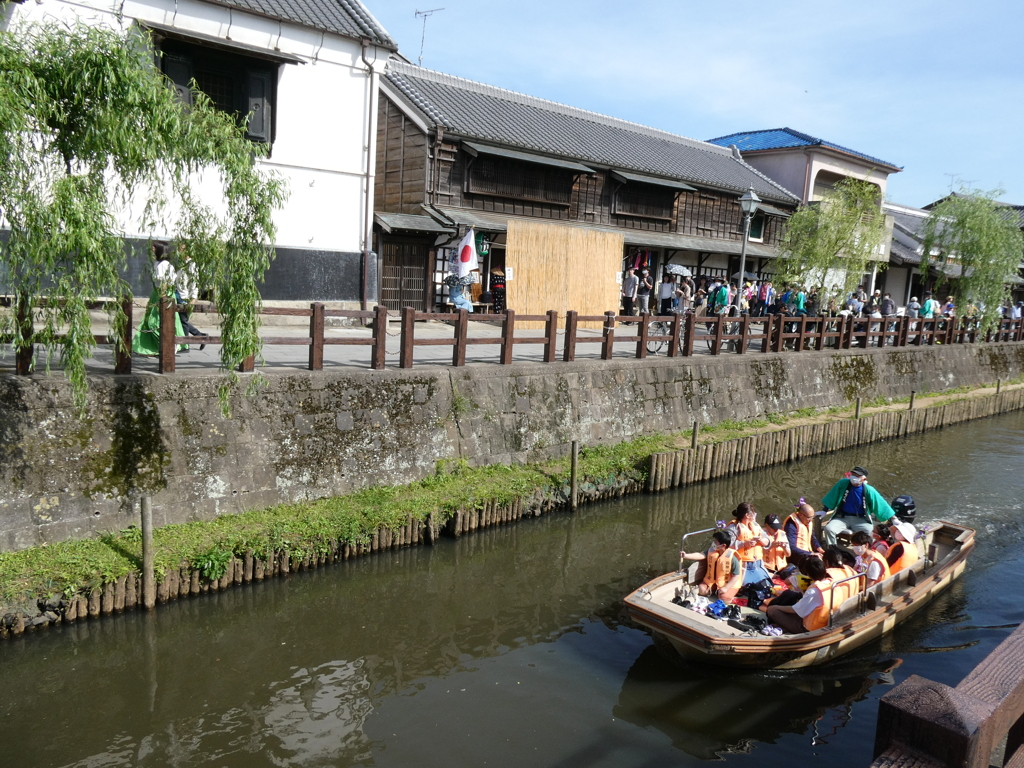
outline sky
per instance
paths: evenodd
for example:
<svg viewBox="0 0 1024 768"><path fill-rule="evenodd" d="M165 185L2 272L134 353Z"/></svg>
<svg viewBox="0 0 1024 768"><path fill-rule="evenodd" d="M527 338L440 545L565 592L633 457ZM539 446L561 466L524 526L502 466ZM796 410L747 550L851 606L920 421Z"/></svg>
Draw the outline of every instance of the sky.
<svg viewBox="0 0 1024 768"><path fill-rule="evenodd" d="M363 0L413 63L419 59L423 22L414 12L444 7L427 19L423 66L703 140L741 131L789 127L905 168L889 177L887 196L891 202L920 207L964 186L982 190L1002 190L1001 200L1024 205L1024 156L1017 144L1024 136L1024 3L1019 0L859 0L852 2L785 0L780 2L661 0Z"/></svg>

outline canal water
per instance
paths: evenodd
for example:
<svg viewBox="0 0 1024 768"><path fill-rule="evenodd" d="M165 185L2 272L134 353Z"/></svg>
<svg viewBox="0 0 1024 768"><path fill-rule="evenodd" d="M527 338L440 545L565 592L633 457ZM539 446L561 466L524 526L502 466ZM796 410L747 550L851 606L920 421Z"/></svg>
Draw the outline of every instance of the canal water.
<svg viewBox="0 0 1024 768"><path fill-rule="evenodd" d="M676 492L631 498L489 530L437 545L392 552L165 606L150 614L136 613L69 626L0 644L0 764L14 766L455 766L690 766L721 758L735 766L869 765L878 698L912 673L954 685L1024 618L1016 577L1024 563L1024 414L1018 413L748 474ZM707 526L747 499L762 513L788 514L798 496L817 500L844 471L857 463L869 467L873 484L888 497L911 493L923 521L946 519L978 528L978 544L964 579L891 635L823 668L790 674L759 674L682 664L662 654L622 613L621 597L647 580L675 567L681 531Z"/></svg>

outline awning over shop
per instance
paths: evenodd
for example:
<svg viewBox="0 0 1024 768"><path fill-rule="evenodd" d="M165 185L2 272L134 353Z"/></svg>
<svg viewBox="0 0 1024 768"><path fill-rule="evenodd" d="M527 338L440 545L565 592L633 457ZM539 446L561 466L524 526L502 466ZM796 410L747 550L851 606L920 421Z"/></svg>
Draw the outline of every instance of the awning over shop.
<svg viewBox="0 0 1024 768"><path fill-rule="evenodd" d="M511 216L503 214L441 206L429 206L426 210L436 212L442 221L465 227L474 227L480 231L495 232L506 232L509 220L520 220L535 223L550 223L556 225L623 234L626 246L657 248L738 255L741 251L741 242L729 241L683 235L577 223L559 220L544 221L536 218ZM776 248L757 243L749 242L747 249L748 256L767 258L777 258L780 254Z"/></svg>
<svg viewBox="0 0 1024 768"><path fill-rule="evenodd" d="M763 202L758 204L758 212L768 215L783 218L787 218L791 216L793 212L788 212L774 207Z"/></svg>
<svg viewBox="0 0 1024 768"><path fill-rule="evenodd" d="M407 231L437 234L454 234L454 228L443 225L430 216L398 213L375 213L374 220L384 232L390 234L395 231Z"/></svg>
<svg viewBox="0 0 1024 768"><path fill-rule="evenodd" d="M616 170L612 170L611 175L614 179L626 183L630 182L641 183L665 187L681 191L697 191L696 188L679 181L667 179L630 172Z"/></svg>
<svg viewBox="0 0 1024 768"><path fill-rule="evenodd" d="M560 168L588 174L595 174L594 170L584 165L571 161L523 152L502 147L498 147L463 141L462 146L471 156L484 155L501 157Z"/></svg>

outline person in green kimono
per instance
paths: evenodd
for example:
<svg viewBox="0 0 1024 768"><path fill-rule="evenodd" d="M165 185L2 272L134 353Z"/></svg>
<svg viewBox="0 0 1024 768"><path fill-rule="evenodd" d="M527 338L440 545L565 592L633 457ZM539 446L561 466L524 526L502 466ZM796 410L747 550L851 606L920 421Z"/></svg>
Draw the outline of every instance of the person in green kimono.
<svg viewBox="0 0 1024 768"><path fill-rule="evenodd" d="M854 468L835 484L822 500L823 510L835 510L834 516L824 527L823 533L828 545L835 545L839 534L845 531L850 532L864 531L870 533L876 523L886 523L895 516L895 512L878 491L867 483L867 470L859 466Z"/></svg>
<svg viewBox="0 0 1024 768"><path fill-rule="evenodd" d="M161 241L153 241L152 250L155 261L153 272L154 288L149 299L142 323L138 331L133 335L132 346L133 354L148 356L158 356L160 349L160 325L159 306L161 297L165 296L174 300L176 273L168 258L169 249L167 244ZM175 335L180 337L185 335L178 313L174 312ZM178 351L188 350L188 345L179 345Z"/></svg>

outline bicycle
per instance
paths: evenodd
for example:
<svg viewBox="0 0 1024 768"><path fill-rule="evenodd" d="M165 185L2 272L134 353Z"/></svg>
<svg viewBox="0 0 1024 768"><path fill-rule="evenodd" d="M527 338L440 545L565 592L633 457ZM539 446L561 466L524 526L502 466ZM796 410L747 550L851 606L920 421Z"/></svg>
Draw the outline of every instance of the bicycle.
<svg viewBox="0 0 1024 768"><path fill-rule="evenodd" d="M663 319L655 319L648 322L648 337L655 336L670 337L672 333L672 321ZM667 351L671 342L669 338L658 340L649 340L646 346L648 354L653 355L657 355ZM684 344L683 335L681 332L678 345L680 354L683 352ZM686 310L678 309L674 309L673 314L681 315L685 316Z"/></svg>

